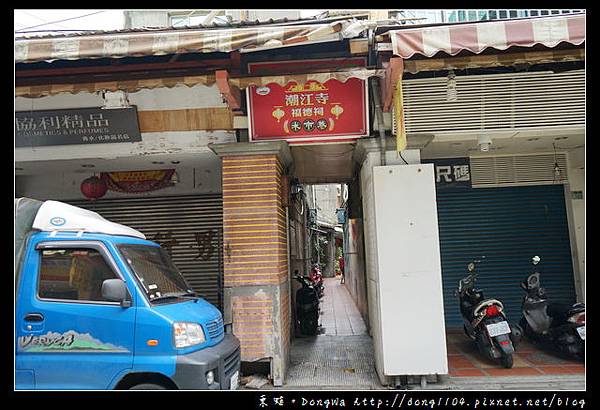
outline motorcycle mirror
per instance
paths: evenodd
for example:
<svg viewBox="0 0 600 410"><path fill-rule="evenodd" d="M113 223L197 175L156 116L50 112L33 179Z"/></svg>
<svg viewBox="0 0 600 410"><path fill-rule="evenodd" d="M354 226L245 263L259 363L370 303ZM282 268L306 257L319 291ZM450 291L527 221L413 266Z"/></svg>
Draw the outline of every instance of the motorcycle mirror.
<svg viewBox="0 0 600 410"><path fill-rule="evenodd" d="M536 265L541 261L541 258L537 255L532 258L532 262L535 266Z"/></svg>
<svg viewBox="0 0 600 410"><path fill-rule="evenodd" d="M475 265L474 262L470 262L467 266L468 271L471 272L475 269Z"/></svg>
<svg viewBox="0 0 600 410"><path fill-rule="evenodd" d="M527 281L529 286L529 287L533 287L537 285L539 281L538 275L536 274L534 274L529 277Z"/></svg>

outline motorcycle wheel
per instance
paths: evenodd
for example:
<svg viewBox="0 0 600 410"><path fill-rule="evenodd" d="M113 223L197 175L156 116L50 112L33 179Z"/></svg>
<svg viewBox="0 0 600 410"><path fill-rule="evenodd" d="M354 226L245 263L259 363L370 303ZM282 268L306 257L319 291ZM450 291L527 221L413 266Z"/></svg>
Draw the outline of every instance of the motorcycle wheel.
<svg viewBox="0 0 600 410"><path fill-rule="evenodd" d="M528 325L526 319L523 317L522 317L519 322L519 325L522 329L525 334L525 332L526 330Z"/></svg>
<svg viewBox="0 0 600 410"><path fill-rule="evenodd" d="M522 317L519 322L519 326L521 327L522 331L522 338L527 337L530 341L534 342L538 342L535 334L532 330L528 324L526 318Z"/></svg>
<svg viewBox="0 0 600 410"><path fill-rule="evenodd" d="M585 346L582 344L576 342L572 344L568 345L563 348L567 356L580 360L585 361Z"/></svg>
<svg viewBox="0 0 600 410"><path fill-rule="evenodd" d="M305 321L301 323L301 333L307 335L316 335L318 326L316 321Z"/></svg>
<svg viewBox="0 0 600 410"><path fill-rule="evenodd" d="M506 354L508 355L503 355L501 358L501 362L504 368L512 368L513 366L513 358L512 354Z"/></svg>

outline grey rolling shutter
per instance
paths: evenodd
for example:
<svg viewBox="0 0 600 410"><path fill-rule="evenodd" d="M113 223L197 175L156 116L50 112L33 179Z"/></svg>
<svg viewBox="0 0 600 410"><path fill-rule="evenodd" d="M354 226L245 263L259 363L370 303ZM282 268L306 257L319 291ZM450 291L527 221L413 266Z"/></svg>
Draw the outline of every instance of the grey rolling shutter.
<svg viewBox="0 0 600 410"><path fill-rule="evenodd" d="M148 239L160 243L169 251L175 264L195 291L206 298L209 302L222 309L222 286L223 270L222 247L222 195L217 195L154 197L98 200L94 201L69 201L70 204L94 211L111 221L129 226L145 234Z"/></svg>
<svg viewBox="0 0 600 410"><path fill-rule="evenodd" d="M446 323L449 327L463 324L456 298L453 293L460 279L466 275L466 265L472 258L482 255L487 256L478 267L479 277L476 286L483 290L485 296L497 298L503 302L509 321L519 321L521 314L521 303L524 292L518 285L531 271L530 258L536 254L542 257L542 285L546 288L550 301L575 303L575 294L571 251L563 188L562 184L551 185L492 188L437 189L437 199Z"/></svg>

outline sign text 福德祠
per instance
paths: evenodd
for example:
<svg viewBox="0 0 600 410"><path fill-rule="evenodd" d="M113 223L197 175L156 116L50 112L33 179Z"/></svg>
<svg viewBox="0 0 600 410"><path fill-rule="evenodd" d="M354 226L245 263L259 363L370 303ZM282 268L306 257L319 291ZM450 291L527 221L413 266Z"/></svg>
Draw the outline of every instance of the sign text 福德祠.
<svg viewBox="0 0 600 410"><path fill-rule="evenodd" d="M260 87L252 86L248 88L249 126L251 141L268 140L286 140L291 143L322 142L331 142L358 138L369 134L366 81L356 78L351 78L344 82L332 79L322 83L312 80L303 83L291 82L284 86L273 83Z"/></svg>
<svg viewBox="0 0 600 410"><path fill-rule="evenodd" d="M38 111L24 111L15 113L15 147L62 145L131 142L137 142L141 140L136 106L118 109L87 108Z"/></svg>

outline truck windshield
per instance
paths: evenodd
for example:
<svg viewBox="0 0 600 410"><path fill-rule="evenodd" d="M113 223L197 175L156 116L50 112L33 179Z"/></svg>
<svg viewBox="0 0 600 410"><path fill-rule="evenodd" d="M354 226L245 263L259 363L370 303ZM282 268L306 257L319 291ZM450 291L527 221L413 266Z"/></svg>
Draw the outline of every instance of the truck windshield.
<svg viewBox="0 0 600 410"><path fill-rule="evenodd" d="M143 245L121 245L119 248L126 261L137 277L142 285L151 302L165 301L167 299L183 297L194 295L193 291L184 278L172 262L165 250L159 247Z"/></svg>

